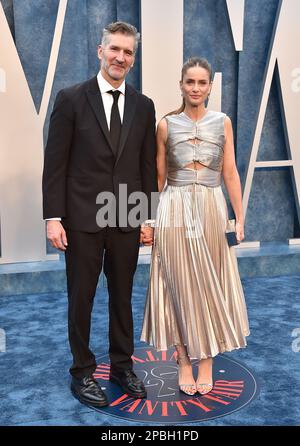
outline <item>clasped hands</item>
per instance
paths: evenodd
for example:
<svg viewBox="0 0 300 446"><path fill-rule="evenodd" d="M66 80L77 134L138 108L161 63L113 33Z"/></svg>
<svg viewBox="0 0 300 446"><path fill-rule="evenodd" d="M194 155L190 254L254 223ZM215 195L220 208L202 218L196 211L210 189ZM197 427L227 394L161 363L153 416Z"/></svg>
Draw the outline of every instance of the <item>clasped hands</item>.
<svg viewBox="0 0 300 446"><path fill-rule="evenodd" d="M62 251L65 251L68 245L66 233L60 221L51 220L47 222L47 237L53 247ZM140 232L140 242L145 246L153 246L154 229L151 227L142 224Z"/></svg>
<svg viewBox="0 0 300 446"><path fill-rule="evenodd" d="M145 246L152 246L153 244L154 230L152 227L148 226L146 226L142 224L141 226L140 237L140 243L141 243Z"/></svg>

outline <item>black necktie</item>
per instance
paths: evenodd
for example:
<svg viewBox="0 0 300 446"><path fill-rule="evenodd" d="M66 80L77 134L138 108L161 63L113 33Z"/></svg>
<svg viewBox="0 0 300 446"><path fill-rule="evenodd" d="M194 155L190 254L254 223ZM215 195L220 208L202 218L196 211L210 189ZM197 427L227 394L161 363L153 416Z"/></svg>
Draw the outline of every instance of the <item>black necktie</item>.
<svg viewBox="0 0 300 446"><path fill-rule="evenodd" d="M113 95L113 103L111 111L110 126L110 134L112 145L114 152L115 155L117 155L118 151L120 137L121 129L121 122L118 105L118 101L119 95L122 93L118 90L114 91L111 90L107 92Z"/></svg>

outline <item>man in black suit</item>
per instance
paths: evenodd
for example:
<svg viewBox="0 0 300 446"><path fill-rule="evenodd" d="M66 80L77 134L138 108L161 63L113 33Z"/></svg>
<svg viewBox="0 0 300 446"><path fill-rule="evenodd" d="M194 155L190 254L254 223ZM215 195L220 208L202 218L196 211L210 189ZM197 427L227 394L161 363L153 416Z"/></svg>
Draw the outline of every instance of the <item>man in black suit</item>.
<svg viewBox="0 0 300 446"><path fill-rule="evenodd" d="M152 100L141 94L125 83L125 77L133 65L139 38L136 28L124 22L116 22L104 28L102 41L98 48L98 56L101 61L101 69L97 76L83 83L62 90L58 93L51 117L45 156L43 179L43 197L44 217L47 221L47 236L53 246L65 252L68 294L68 318L69 340L73 357L71 389L74 396L84 403L102 407L108 404L107 397L92 376L96 367L95 356L89 348L91 313L99 275L103 267L108 282L109 302L109 352L111 364L110 380L120 385L125 392L136 399L146 397L145 384L133 373L131 357L134 349L131 298L133 278L137 263L140 239L146 244L152 244L152 235L141 229L140 225L132 226L129 221L121 224L118 212L119 202L119 186L125 183L128 197L131 192L143 192L148 199L147 218L151 218L151 193L157 191L155 136L155 112ZM116 199L116 226L100 225L97 216L101 200L97 199L98 194L112 192Z"/></svg>

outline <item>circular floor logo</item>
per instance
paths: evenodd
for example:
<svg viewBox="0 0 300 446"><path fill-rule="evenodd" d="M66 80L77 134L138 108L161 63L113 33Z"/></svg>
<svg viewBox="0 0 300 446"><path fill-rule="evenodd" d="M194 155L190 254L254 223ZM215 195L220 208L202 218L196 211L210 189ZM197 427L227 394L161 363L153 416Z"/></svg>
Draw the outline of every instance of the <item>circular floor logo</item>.
<svg viewBox="0 0 300 446"><path fill-rule="evenodd" d="M102 356L94 375L109 398L110 406L94 410L132 421L172 424L196 422L220 417L241 409L251 402L258 393L258 385L253 373L244 365L224 355L215 356L213 369L214 377L214 389L208 394L203 396L198 393L192 396L186 395L178 390L178 372L175 351L156 352L153 348L136 348L133 357L135 374L144 382L147 392L147 399L135 399L125 394L119 386L109 382L109 372L110 368L108 356ZM197 368L197 361L193 361L194 374L196 378Z"/></svg>

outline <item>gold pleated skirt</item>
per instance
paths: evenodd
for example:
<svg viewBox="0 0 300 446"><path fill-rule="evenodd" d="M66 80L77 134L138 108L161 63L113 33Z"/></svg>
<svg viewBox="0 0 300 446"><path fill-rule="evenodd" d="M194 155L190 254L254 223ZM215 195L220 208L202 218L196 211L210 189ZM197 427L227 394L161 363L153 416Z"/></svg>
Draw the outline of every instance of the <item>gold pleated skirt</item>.
<svg viewBox="0 0 300 446"><path fill-rule="evenodd" d="M186 181L181 181L179 186L169 184L161 194L158 208L151 262L149 287L147 293L141 339L161 351L176 345L185 345L191 359L205 359L226 351L241 348L247 345L245 337L249 335L249 326L243 290L240 280L234 246L229 248L225 234L228 217L227 207L221 186L209 187L195 182L191 183L189 169L185 169L183 175Z"/></svg>

